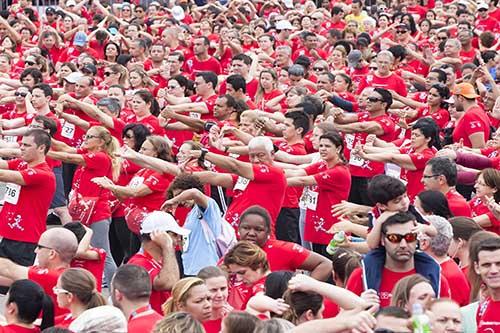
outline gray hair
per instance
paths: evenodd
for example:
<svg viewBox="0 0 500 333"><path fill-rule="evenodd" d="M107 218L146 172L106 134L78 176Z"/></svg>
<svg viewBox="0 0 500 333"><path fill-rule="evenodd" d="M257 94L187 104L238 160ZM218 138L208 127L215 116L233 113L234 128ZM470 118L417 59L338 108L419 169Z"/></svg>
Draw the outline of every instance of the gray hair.
<svg viewBox="0 0 500 333"><path fill-rule="evenodd" d="M296 64L289 66L288 73L289 75L298 76L304 76L305 74L305 70L303 66Z"/></svg>
<svg viewBox="0 0 500 333"><path fill-rule="evenodd" d="M452 44L455 48L459 49L461 48L461 44L459 40L454 38L450 39L448 39L445 44Z"/></svg>
<svg viewBox="0 0 500 333"><path fill-rule="evenodd" d="M121 107L118 100L114 98L108 97L104 97L106 98L102 98L97 102L97 106L102 106L108 108L111 113L115 114L119 114L121 110Z"/></svg>
<svg viewBox="0 0 500 333"><path fill-rule="evenodd" d="M254 149L260 146L265 148L266 151L270 153L274 150L273 142L272 141L269 137L262 136L259 136L252 138L249 143L248 146L249 149Z"/></svg>
<svg viewBox="0 0 500 333"><path fill-rule="evenodd" d="M289 46L285 45L281 45L277 47L276 48L275 52L282 51L288 54L289 55L293 54L292 53L292 48Z"/></svg>
<svg viewBox="0 0 500 333"><path fill-rule="evenodd" d="M380 56L381 57L385 56L389 58L391 62L394 62L394 58L395 59L393 54L389 51L385 50L382 51L377 54L377 60Z"/></svg>
<svg viewBox="0 0 500 333"><path fill-rule="evenodd" d="M431 215L426 217L426 219L429 223L435 227L437 231L437 235L431 238L430 239L430 249L435 255L440 257L446 254L453 238L453 228L448 220L440 216Z"/></svg>

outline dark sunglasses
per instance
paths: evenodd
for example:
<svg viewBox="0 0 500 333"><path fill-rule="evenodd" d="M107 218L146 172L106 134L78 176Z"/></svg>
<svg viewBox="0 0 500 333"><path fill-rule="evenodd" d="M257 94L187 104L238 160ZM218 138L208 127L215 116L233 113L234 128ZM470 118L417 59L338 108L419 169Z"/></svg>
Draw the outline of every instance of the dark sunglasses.
<svg viewBox="0 0 500 333"><path fill-rule="evenodd" d="M134 137L134 136L130 134L126 133L128 134L124 134L123 137L129 139L135 138Z"/></svg>
<svg viewBox="0 0 500 333"><path fill-rule="evenodd" d="M408 32L405 30L399 30L395 32L398 34L404 34Z"/></svg>
<svg viewBox="0 0 500 333"><path fill-rule="evenodd" d="M32 66L36 64L35 62L27 61L25 61L25 64L29 66Z"/></svg>
<svg viewBox="0 0 500 333"><path fill-rule="evenodd" d="M394 234L386 234L385 236L390 242L395 244L400 243L403 238L407 243L412 243L416 241L417 239L418 234L416 233L408 233L404 235L398 234L392 233Z"/></svg>
<svg viewBox="0 0 500 333"><path fill-rule="evenodd" d="M27 95L27 93L21 92L16 92L15 91L14 96L21 97L26 97Z"/></svg>
<svg viewBox="0 0 500 333"><path fill-rule="evenodd" d="M105 76L109 76L115 73L109 72L104 72L103 75Z"/></svg>
<svg viewBox="0 0 500 333"><path fill-rule="evenodd" d="M376 70L379 68L375 67L369 67L370 70Z"/></svg>
<svg viewBox="0 0 500 333"><path fill-rule="evenodd" d="M437 37L438 40L446 40L449 38L447 37Z"/></svg>
<svg viewBox="0 0 500 333"><path fill-rule="evenodd" d="M316 71L325 71L326 69L322 67L313 67L313 70Z"/></svg>
<svg viewBox="0 0 500 333"><path fill-rule="evenodd" d="M367 99L368 101L373 103L377 102L381 102L382 100L382 99L374 97L368 97Z"/></svg>

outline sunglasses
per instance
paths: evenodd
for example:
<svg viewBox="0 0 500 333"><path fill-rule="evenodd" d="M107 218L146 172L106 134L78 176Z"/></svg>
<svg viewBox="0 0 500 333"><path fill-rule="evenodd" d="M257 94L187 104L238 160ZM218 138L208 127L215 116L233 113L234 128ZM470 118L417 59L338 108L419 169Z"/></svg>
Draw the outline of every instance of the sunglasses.
<svg viewBox="0 0 500 333"><path fill-rule="evenodd" d="M36 248L39 249L43 249L54 250L53 248L39 244L37 244Z"/></svg>
<svg viewBox="0 0 500 333"><path fill-rule="evenodd" d="M449 38L445 37L437 37L438 40L446 40Z"/></svg>
<svg viewBox="0 0 500 333"><path fill-rule="evenodd" d="M418 236L418 234L416 233L408 233L404 235L394 233L392 234L386 234L385 236L389 242L396 244L402 242L400 241L404 239L407 243L412 243L416 241Z"/></svg>
<svg viewBox="0 0 500 333"><path fill-rule="evenodd" d="M86 140L94 138L100 138L99 136L93 135L84 135L84 139Z"/></svg>
<svg viewBox="0 0 500 333"><path fill-rule="evenodd" d="M135 138L134 137L134 136L130 134L126 133L128 134L124 134L123 137L129 139Z"/></svg>
<svg viewBox="0 0 500 333"><path fill-rule="evenodd" d="M25 61L25 64L29 66L32 66L36 64L35 62L27 61Z"/></svg>
<svg viewBox="0 0 500 333"><path fill-rule="evenodd" d="M381 102L382 100L382 99L374 97L368 97L367 99L368 101L373 103L377 102Z"/></svg>
<svg viewBox="0 0 500 333"><path fill-rule="evenodd" d="M379 68L377 67L369 67L370 70L376 70Z"/></svg>
<svg viewBox="0 0 500 333"><path fill-rule="evenodd" d="M111 75L115 73L109 72L104 72L103 75L106 76L106 77Z"/></svg>
<svg viewBox="0 0 500 333"><path fill-rule="evenodd" d="M313 70L316 71L325 71L326 69L322 67L313 67Z"/></svg>
<svg viewBox="0 0 500 333"><path fill-rule="evenodd" d="M405 30L399 30L395 32L398 34L404 34L408 32Z"/></svg>
<svg viewBox="0 0 500 333"><path fill-rule="evenodd" d="M14 96L19 97L26 97L27 95L27 93L21 92L16 92L15 91Z"/></svg>

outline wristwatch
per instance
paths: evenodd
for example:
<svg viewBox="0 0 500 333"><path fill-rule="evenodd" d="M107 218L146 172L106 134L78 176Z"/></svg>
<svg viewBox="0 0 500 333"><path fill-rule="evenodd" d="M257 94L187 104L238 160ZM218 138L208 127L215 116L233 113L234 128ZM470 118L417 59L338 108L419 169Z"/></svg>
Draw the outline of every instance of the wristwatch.
<svg viewBox="0 0 500 333"><path fill-rule="evenodd" d="M198 160L201 164L203 164L205 160L205 156L208 152L208 149L204 148L201 148L201 154Z"/></svg>

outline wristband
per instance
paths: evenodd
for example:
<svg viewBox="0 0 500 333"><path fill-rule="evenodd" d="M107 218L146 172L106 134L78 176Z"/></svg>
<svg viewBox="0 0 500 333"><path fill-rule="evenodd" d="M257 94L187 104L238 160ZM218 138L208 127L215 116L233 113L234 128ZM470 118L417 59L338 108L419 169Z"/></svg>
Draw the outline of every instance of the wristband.
<svg viewBox="0 0 500 333"><path fill-rule="evenodd" d="M208 152L209 151L205 148L201 148L201 154L198 160L199 164L204 164L205 158L205 156Z"/></svg>

